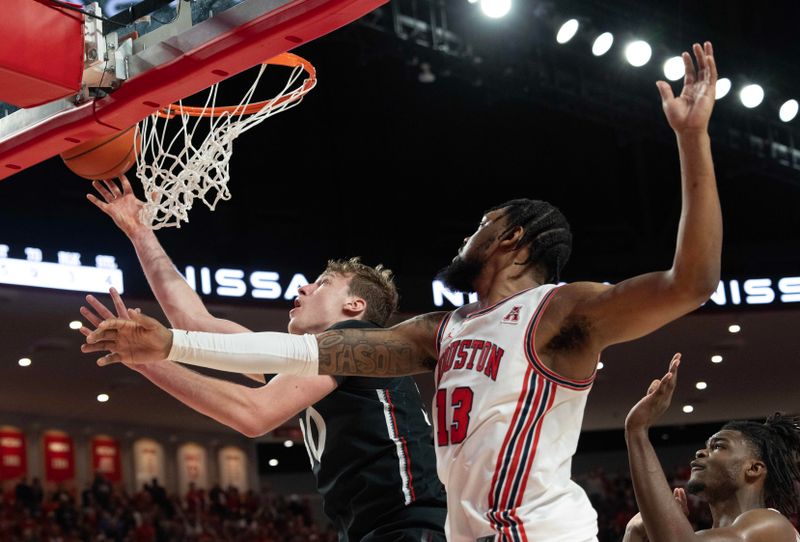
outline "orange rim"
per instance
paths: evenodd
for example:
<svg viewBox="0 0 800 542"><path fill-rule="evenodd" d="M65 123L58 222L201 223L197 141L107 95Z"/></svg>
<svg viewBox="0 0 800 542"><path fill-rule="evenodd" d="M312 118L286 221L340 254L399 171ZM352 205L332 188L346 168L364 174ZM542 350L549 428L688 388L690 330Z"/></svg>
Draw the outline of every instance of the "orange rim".
<svg viewBox="0 0 800 542"><path fill-rule="evenodd" d="M252 103L248 105L206 107L184 106L177 104L170 104L157 113L160 117L171 118L179 114L197 117L217 117L227 113L241 115L250 115L258 112L266 106L278 106L290 101L298 100L314 87L316 83L316 70L310 62L299 56L291 53L283 53L262 63L264 65L280 65L292 68L301 67L308 75L300 87L289 94L282 95L275 98Z"/></svg>

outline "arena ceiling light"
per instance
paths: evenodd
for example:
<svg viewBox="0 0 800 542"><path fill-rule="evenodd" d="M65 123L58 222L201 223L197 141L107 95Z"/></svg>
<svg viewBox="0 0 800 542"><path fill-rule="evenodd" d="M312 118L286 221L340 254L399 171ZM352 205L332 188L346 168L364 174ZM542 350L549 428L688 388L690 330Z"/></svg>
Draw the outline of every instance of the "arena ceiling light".
<svg viewBox="0 0 800 542"><path fill-rule="evenodd" d="M668 59L663 66L663 71L666 78L670 81L676 81L682 78L685 73L683 58L680 56L675 56Z"/></svg>
<svg viewBox="0 0 800 542"><path fill-rule="evenodd" d="M732 85L731 80L727 78L720 78L717 82L715 87L716 91L716 100L723 98L728 94L731 89Z"/></svg>
<svg viewBox="0 0 800 542"><path fill-rule="evenodd" d="M733 334L738 333L741 331L741 326L738 324L733 324L728 327L728 331Z"/></svg>
<svg viewBox="0 0 800 542"><path fill-rule="evenodd" d="M569 20L562 24L557 34L556 39L559 44L564 44L570 41L575 35L579 27L579 21L573 18Z"/></svg>
<svg viewBox="0 0 800 542"><path fill-rule="evenodd" d="M706 382L702 381L698 381L695 385L696 389L700 390L704 390L708 387Z"/></svg>
<svg viewBox="0 0 800 542"><path fill-rule="evenodd" d="M716 354L718 355L713 355L711 358L711 362L717 364L722 362L723 360L723 356Z"/></svg>
<svg viewBox="0 0 800 542"><path fill-rule="evenodd" d="M592 54L598 57L603 55L609 51L612 46L614 41L614 35L610 32L604 32L597 37L594 41L592 47Z"/></svg>
<svg viewBox="0 0 800 542"><path fill-rule="evenodd" d="M98 394L96 398L98 402L105 403L103 402L108 402L110 398L108 394L103 393L99 394Z"/></svg>
<svg viewBox="0 0 800 542"><path fill-rule="evenodd" d="M764 98L764 90L760 85L754 84L749 84L742 88L739 95L741 103L747 108L754 108L761 104Z"/></svg>
<svg viewBox="0 0 800 542"><path fill-rule="evenodd" d="M785 122L789 122L795 118L798 112L799 107L798 100L790 99L784 103L781 107L779 111L779 117L781 121Z"/></svg>
<svg viewBox="0 0 800 542"><path fill-rule="evenodd" d="M18 360L18 362L19 366L23 367L27 367L31 365L32 362L30 358L22 358Z"/></svg>
<svg viewBox="0 0 800 542"><path fill-rule="evenodd" d="M637 40L630 43L625 47L625 51L624 53L627 60L633 67L641 67L648 63L652 55L652 48L648 43L642 40Z"/></svg>
<svg viewBox="0 0 800 542"><path fill-rule="evenodd" d="M685 413L691 413L694 411L694 407L692 405L688 404L682 407L682 411Z"/></svg>
<svg viewBox="0 0 800 542"><path fill-rule="evenodd" d="M73 330L77 330L81 328L82 326L82 322L80 321L74 320L69 323L69 328Z"/></svg>
<svg viewBox="0 0 800 542"><path fill-rule="evenodd" d="M504 17L510 12L512 5L512 0L480 0L480 6L482 11L487 17L496 19Z"/></svg>

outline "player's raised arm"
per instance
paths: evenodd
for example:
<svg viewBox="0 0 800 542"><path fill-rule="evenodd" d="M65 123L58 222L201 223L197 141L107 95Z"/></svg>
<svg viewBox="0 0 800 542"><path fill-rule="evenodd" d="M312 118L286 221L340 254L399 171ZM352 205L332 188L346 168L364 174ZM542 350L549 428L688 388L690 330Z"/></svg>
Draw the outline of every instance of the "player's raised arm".
<svg viewBox="0 0 800 542"><path fill-rule="evenodd" d="M707 42L704 47L694 44L696 68L687 52L683 54L686 72L683 91L676 98L667 83L658 81L665 116L676 135L680 157L682 190L682 208L673 263L669 270L641 275L612 286L587 283L565 285L563 294L571 304L570 319L583 322L588 330L590 349L596 353L609 345L638 338L697 308L709 298L719 284L722 237L722 221L707 127L714 102L717 73L711 44Z"/></svg>
<svg viewBox="0 0 800 542"><path fill-rule="evenodd" d="M414 318L386 330L372 330L352 329L328 331L319 335L293 335L271 332L231 334L202 333L167 329L156 320L137 312L129 311L130 319L111 318L100 323L97 329L87 336L86 343L81 347L83 352L111 351L97 362L101 365L122 361L132 364L147 363L165 359L232 372L249 373L284 373L308 376L319 374L382 376L409 375L433 370L436 364L436 331L444 313L431 313Z"/></svg>
<svg viewBox="0 0 800 542"><path fill-rule="evenodd" d="M796 448L800 434L797 418L775 414L764 425L753 422L729 422L696 453L687 490L706 500L711 508L712 527L695 533L687 517L684 496L671 490L648 434L649 429L660 419L670 405L677 380L680 354L675 354L667 372L662 378L651 383L645 396L630 410L625 422L625 435L633 485L641 521L641 525L629 525L623 542L641 540L652 542L796 542L800 537L785 516L773 508L786 502L790 511L796 508L798 466ZM763 450L771 450L769 459Z"/></svg>
<svg viewBox="0 0 800 542"><path fill-rule="evenodd" d="M126 235L133 245L145 276L162 309L172 325L177 328L228 333L245 332L250 330L233 321L214 317L207 309L197 293L191 288L178 271L158 240L153 230L141 222L139 217L145 203L137 198L127 178L123 175L118 181L112 180L94 181L92 185L100 197L88 193L86 198L112 219L117 227Z"/></svg>

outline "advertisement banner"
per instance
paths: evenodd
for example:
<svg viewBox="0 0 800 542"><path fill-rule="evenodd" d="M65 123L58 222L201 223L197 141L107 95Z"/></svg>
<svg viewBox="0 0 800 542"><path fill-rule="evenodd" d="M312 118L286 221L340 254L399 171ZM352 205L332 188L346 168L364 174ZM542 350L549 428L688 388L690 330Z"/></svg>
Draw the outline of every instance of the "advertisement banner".
<svg viewBox="0 0 800 542"><path fill-rule="evenodd" d="M98 435L91 440L90 447L92 469L93 473L102 473L108 481L114 483L118 483L122 481L120 450L119 443L111 437L104 435Z"/></svg>
<svg viewBox="0 0 800 542"><path fill-rule="evenodd" d="M0 426L0 481L13 480L27 476L27 457L25 436L18 428L9 426Z"/></svg>
<svg viewBox="0 0 800 542"><path fill-rule="evenodd" d="M49 482L59 483L73 480L75 475L74 447L72 439L66 433L59 431L46 431L43 436L43 444L45 468L45 479Z"/></svg>
<svg viewBox="0 0 800 542"><path fill-rule="evenodd" d="M220 484L224 488L232 486L238 489L241 493L248 491L247 462L247 457L242 449L231 446L220 449L219 454Z"/></svg>

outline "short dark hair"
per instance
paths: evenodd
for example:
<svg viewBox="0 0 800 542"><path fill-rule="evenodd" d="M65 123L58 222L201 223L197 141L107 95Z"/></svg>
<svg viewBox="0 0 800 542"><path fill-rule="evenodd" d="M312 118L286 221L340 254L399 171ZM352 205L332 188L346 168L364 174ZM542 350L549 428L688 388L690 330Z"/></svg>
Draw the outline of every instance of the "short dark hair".
<svg viewBox="0 0 800 542"><path fill-rule="evenodd" d="M486 213L500 209L505 209L505 215L507 222L507 228L504 234L518 227L522 227L524 231L523 237L518 241L517 248L527 245L529 249L529 258L522 264L541 266L545 273L547 282L559 283L561 272L570 257L572 246L572 236L568 221L558 208L545 201L525 199L514 199L487 210Z"/></svg>
<svg viewBox="0 0 800 542"><path fill-rule="evenodd" d="M399 297L396 286L394 283L392 271L384 267L380 264L374 267L361 263L359 256L353 258L328 261L325 273L332 273L344 276L351 276L349 287L349 293L363 298L366 302L366 310L364 314L364 319L380 326L384 326L397 309Z"/></svg>
<svg viewBox="0 0 800 542"><path fill-rule="evenodd" d="M798 511L798 501L800 497L800 425L800 417L775 413L766 419L764 423L749 421L730 421L721 429L737 431L751 444L759 460L766 464L766 476L764 488L765 504L788 516Z"/></svg>

